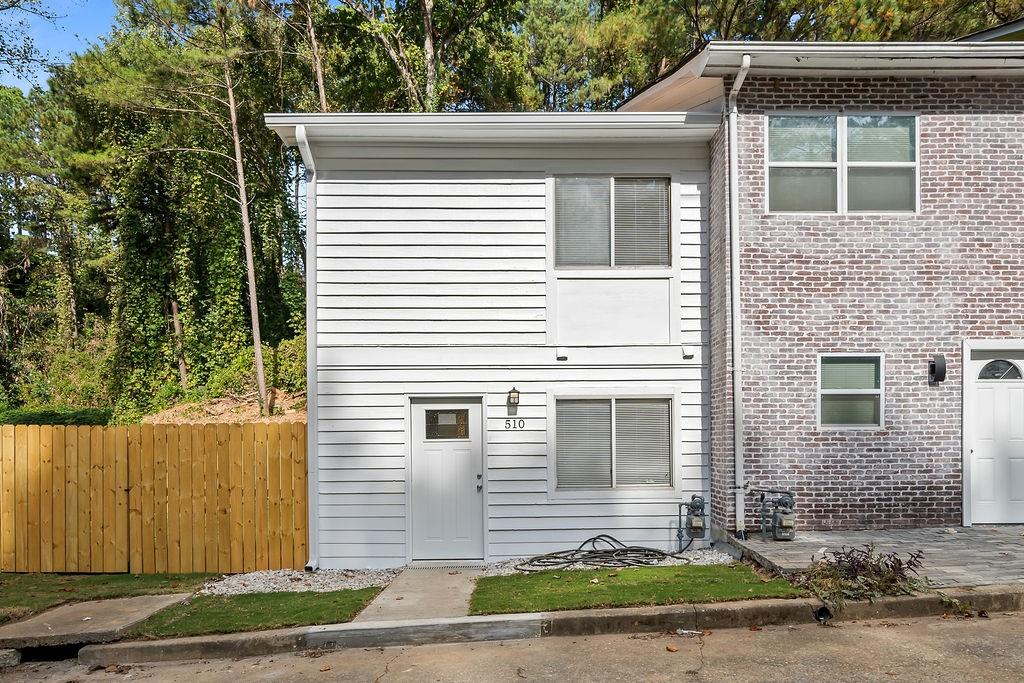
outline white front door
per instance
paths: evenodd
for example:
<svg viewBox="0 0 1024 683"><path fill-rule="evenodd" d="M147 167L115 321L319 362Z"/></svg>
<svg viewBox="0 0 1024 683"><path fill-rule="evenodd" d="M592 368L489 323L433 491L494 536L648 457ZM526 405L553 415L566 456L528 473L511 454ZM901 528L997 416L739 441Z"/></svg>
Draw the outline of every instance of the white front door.
<svg viewBox="0 0 1024 683"><path fill-rule="evenodd" d="M1024 364L1019 359L1023 354L992 351L973 351L967 367L969 386L973 385L967 398L971 403L968 415L969 447L971 474L971 515L973 523L1024 523Z"/></svg>
<svg viewBox="0 0 1024 683"><path fill-rule="evenodd" d="M411 492L412 560L483 560L483 475L481 403L477 402L433 400L412 403L413 435L411 462Z"/></svg>

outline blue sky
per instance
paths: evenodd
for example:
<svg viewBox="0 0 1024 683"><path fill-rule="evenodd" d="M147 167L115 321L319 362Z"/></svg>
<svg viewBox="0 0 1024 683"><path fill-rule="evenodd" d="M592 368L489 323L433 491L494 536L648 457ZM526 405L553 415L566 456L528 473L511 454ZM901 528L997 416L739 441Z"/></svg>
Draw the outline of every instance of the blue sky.
<svg viewBox="0 0 1024 683"><path fill-rule="evenodd" d="M111 0L49 0L44 4L59 17L52 22L36 18L28 19L29 29L37 48L53 62L65 62L70 54L84 50L100 36L106 34L112 25L115 9ZM46 73L40 71L26 79L19 79L9 74L0 74L0 83L26 89L32 84L45 85Z"/></svg>

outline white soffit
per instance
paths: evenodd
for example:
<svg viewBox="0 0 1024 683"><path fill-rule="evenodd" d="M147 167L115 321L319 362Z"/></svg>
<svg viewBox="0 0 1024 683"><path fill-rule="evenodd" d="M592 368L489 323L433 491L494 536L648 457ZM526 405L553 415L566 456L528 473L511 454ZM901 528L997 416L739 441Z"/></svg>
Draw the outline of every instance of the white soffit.
<svg viewBox="0 0 1024 683"><path fill-rule="evenodd" d="M705 113L638 113L613 112L609 113L505 113L499 114L467 113L409 114L265 114L266 123L289 145L296 145L296 129L302 127L310 144L353 143L431 143L454 144L494 143L503 144L542 142L550 144L582 142L622 143L690 141L706 141L712 136L720 121L720 115Z"/></svg>
<svg viewBox="0 0 1024 683"><path fill-rule="evenodd" d="M750 76L820 76L843 77L918 76L948 76L971 75L993 77L1024 77L1024 42L975 43L971 42L909 43L788 42L713 41L705 49L672 72L636 95L619 108L624 112L651 111L669 111L677 103L686 102L705 89L703 81L737 74L743 55L751 55Z"/></svg>

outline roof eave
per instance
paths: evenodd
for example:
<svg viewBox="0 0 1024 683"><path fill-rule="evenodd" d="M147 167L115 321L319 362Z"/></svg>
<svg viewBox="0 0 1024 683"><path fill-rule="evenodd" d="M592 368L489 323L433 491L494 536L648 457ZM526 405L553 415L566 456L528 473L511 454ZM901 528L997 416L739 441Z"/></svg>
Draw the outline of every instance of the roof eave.
<svg viewBox="0 0 1024 683"><path fill-rule="evenodd" d="M704 114L672 113L610 113L420 114L265 114L265 122L289 145L296 145L296 130L302 126L311 144L335 142L388 143L517 143L532 141L553 143L564 142L659 142L709 139L718 125L717 117Z"/></svg>

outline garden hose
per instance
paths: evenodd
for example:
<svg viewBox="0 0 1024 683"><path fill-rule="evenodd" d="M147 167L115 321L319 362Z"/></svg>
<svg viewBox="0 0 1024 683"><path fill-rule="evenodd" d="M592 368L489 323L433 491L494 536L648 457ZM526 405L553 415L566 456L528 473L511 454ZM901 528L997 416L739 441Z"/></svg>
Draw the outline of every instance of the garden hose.
<svg viewBox="0 0 1024 683"><path fill-rule="evenodd" d="M627 545L607 534L600 534L584 541L574 550L557 551L532 557L514 565L516 571L531 572L566 568L576 564L597 568L612 568L653 566L670 559L682 560L682 554L692 545L692 538L680 552L672 553L649 547Z"/></svg>

